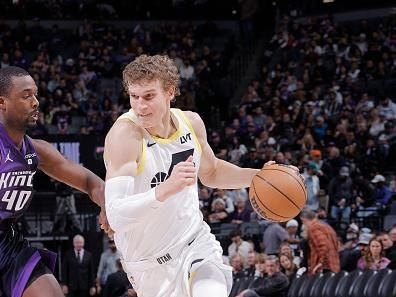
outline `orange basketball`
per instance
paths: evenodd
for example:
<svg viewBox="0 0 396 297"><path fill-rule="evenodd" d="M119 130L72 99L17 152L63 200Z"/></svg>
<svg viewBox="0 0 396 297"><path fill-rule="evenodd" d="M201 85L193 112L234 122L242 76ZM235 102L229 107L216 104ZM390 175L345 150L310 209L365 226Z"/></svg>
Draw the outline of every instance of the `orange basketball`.
<svg viewBox="0 0 396 297"><path fill-rule="evenodd" d="M262 217L268 220L279 222L287 221L298 215L305 205L307 198L307 192L303 177L294 169L286 165L278 164L272 164L274 165L265 166L253 179L249 191L249 198L254 210Z"/></svg>

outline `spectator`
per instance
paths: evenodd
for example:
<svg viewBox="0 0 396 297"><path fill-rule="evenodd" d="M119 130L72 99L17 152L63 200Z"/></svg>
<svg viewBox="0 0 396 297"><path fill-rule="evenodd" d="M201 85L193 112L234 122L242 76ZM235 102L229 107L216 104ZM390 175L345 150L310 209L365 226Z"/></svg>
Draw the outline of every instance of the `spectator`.
<svg viewBox="0 0 396 297"><path fill-rule="evenodd" d="M281 254L280 257L280 262L281 272L282 272L289 278L290 284L294 278L297 271L297 267L295 263L293 261L293 257L292 257L289 255L285 254Z"/></svg>
<svg viewBox="0 0 396 297"><path fill-rule="evenodd" d="M333 204L331 208L331 217L336 221L340 220L344 223L349 223L351 212L350 206L352 201L353 193L353 182L349 175L349 167L343 166L339 171L339 175L332 178L329 184L328 190L330 201Z"/></svg>
<svg viewBox="0 0 396 297"><path fill-rule="evenodd" d="M230 217L225 208L226 204L224 200L220 198L216 198L212 203L212 212L208 215L208 220L210 224L217 224L226 223L230 222Z"/></svg>
<svg viewBox="0 0 396 297"><path fill-rule="evenodd" d="M273 256L267 256L265 260L265 267L267 275L256 279L249 285L249 289L243 291L237 296L240 297L279 297L286 296L287 290L289 285L289 281L287 276L280 271L279 260L277 256L271 255Z"/></svg>
<svg viewBox="0 0 396 297"><path fill-rule="evenodd" d="M382 242L383 247L384 251L384 256L390 260L390 262L387 267L391 269L395 269L396 267L396 247L389 234L385 232L381 232L378 236L378 240Z"/></svg>
<svg viewBox="0 0 396 297"><path fill-rule="evenodd" d="M307 230L307 237L310 253L308 261L308 270L311 275L323 271L331 271L336 272L340 271L340 261L338 253L338 240L335 232L329 225L318 220L314 212L309 209L304 209L300 214L300 218Z"/></svg>
<svg viewBox="0 0 396 297"><path fill-rule="evenodd" d="M108 249L102 253L100 259L97 273L96 284L97 290L100 295L101 289L105 286L108 276L113 273L117 272L117 265L116 267L117 260L121 258L121 254L117 249L113 239L108 239Z"/></svg>
<svg viewBox="0 0 396 297"><path fill-rule="evenodd" d="M297 221L294 219L290 220L286 223L286 231L288 232L289 236L288 241L292 250L293 250L293 255L298 255L299 253L299 244L301 241L301 239L297 233L299 225Z"/></svg>
<svg viewBox="0 0 396 297"><path fill-rule="evenodd" d="M251 210L246 209L246 204L245 199L241 197L237 197L235 202L236 206L235 210L232 214L231 216L232 218L232 223L239 224L245 223L250 221L251 211Z"/></svg>
<svg viewBox="0 0 396 297"><path fill-rule="evenodd" d="M388 97L390 96L382 96L380 100L380 104L377 109L378 109L378 113L384 115L384 118L387 120L395 120L396 118L396 104Z"/></svg>
<svg viewBox="0 0 396 297"><path fill-rule="evenodd" d="M230 235L232 242L229 246L228 249L228 253L229 257L231 257L236 254L242 255L241 256L245 259L247 259L249 252L253 250L253 249L252 245L248 242L241 239L241 233L239 229L236 229L232 231Z"/></svg>
<svg viewBox="0 0 396 297"><path fill-rule="evenodd" d="M346 237L342 247L340 247L340 264L341 270L352 271L356 269L358 261L362 254L362 248L361 250L362 242L358 245L359 239L359 227L355 223L351 223L346 232Z"/></svg>
<svg viewBox="0 0 396 297"><path fill-rule="evenodd" d="M90 252L84 249L85 241L81 235L76 235L73 239L73 244L74 248L72 250L68 250L65 255L63 260L62 279L62 289L64 294L73 297L88 297L93 295L96 293L95 284L95 277L93 260Z"/></svg>
<svg viewBox="0 0 396 297"><path fill-rule="evenodd" d="M258 261L258 255L254 250L250 250L247 256L246 261L246 266L244 270L244 274L248 277L253 277L255 274L256 269L256 265Z"/></svg>
<svg viewBox="0 0 396 297"><path fill-rule="evenodd" d="M213 193L214 199L219 198L223 199L226 205L226 207L225 209L228 214L232 214L234 212L235 208L234 204L232 200L228 195L227 197L226 191L223 189L215 189Z"/></svg>
<svg viewBox="0 0 396 297"><path fill-rule="evenodd" d="M384 207L388 205L392 196L392 191L385 184L386 180L384 176L382 175L376 175L371 181L376 187L375 193L374 195L375 199L374 199L376 203Z"/></svg>
<svg viewBox="0 0 396 297"><path fill-rule="evenodd" d="M396 244L396 226L394 226L390 229L389 234L390 238L393 242L395 246Z"/></svg>
<svg viewBox="0 0 396 297"><path fill-rule="evenodd" d="M278 223L272 222L267 227L264 232L263 237L263 249L266 255L276 255L279 253L279 249L282 242L286 241L289 239L289 235L285 229Z"/></svg>
<svg viewBox="0 0 396 297"><path fill-rule="evenodd" d="M319 178L316 176L319 170L319 169L316 163L312 162L310 162L307 167L303 174L302 174L305 179L305 182L307 190L307 198L306 207L307 207L315 211L317 210L320 204L319 198L318 194L320 189Z"/></svg>
<svg viewBox="0 0 396 297"><path fill-rule="evenodd" d="M357 268L364 270L369 269L374 270L378 270L386 268L390 262L391 261L387 258L383 256L384 251L382 242L376 237L375 237L370 240L368 245L365 250L364 255L364 256L359 259L357 266Z"/></svg>
<svg viewBox="0 0 396 297"><path fill-rule="evenodd" d="M132 296L137 297L137 295L133 288L129 288L130 284L127 276L122 267L120 259L117 259L115 262L117 270L109 275L105 284L102 297L115 297L122 296L126 295L132 297Z"/></svg>

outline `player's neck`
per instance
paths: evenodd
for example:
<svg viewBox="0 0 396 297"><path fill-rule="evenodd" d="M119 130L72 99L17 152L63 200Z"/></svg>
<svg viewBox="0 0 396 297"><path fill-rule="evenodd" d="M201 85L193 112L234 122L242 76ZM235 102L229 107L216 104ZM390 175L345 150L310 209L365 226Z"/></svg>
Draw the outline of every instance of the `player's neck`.
<svg viewBox="0 0 396 297"><path fill-rule="evenodd" d="M159 124L154 127L146 129L151 135L164 139L168 138L176 132L178 128L178 124L176 123L176 119L173 118L170 112L164 117L164 120L158 123Z"/></svg>
<svg viewBox="0 0 396 297"><path fill-rule="evenodd" d="M27 131L20 131L19 129L15 129L11 127L8 125L4 124L4 122L2 122L3 125L8 135L12 141L16 146L19 150L22 147L23 139L26 132Z"/></svg>

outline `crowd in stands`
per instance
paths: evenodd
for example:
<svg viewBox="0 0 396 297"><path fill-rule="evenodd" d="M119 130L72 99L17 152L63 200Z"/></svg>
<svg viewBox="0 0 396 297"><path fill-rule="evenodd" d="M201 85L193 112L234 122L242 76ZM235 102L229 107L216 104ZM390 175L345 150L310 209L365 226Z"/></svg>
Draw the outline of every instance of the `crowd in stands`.
<svg viewBox="0 0 396 297"><path fill-rule="evenodd" d="M32 16L39 17L45 19L61 19L65 20L84 19L93 19L128 20L133 19L137 20L180 19L205 19L209 18L219 19L237 17L231 11L237 8L238 4L233 1L222 0L214 1L201 0L197 1L183 0L163 1L159 0L143 1L145 0L125 1L95 0L80 1L78 0L54 0L50 1L34 0L15 0L11 1L4 1L2 10L0 16L9 19L23 18L28 19Z"/></svg>
<svg viewBox="0 0 396 297"><path fill-rule="evenodd" d="M213 131L208 137L217 157L225 159L238 165L259 168L267 161L272 160L285 164L297 164L304 175L308 192L307 209L313 212L301 218L302 226L293 220L284 225L272 223L265 227L259 243L247 234L242 241L240 232L231 232L232 243L228 249L228 258L234 269L234 287L231 296L281 296L287 292L288 282L286 276L294 278L297 272L313 274L328 271L332 272L374 269L395 268L396 262L395 219L386 225L383 220L389 213L394 214L396 142L396 43L395 18L372 22L362 21L357 23L335 24L330 17L309 20L304 24L285 16L283 24L269 43L259 77L251 82L233 116L222 130ZM228 223L234 223L234 227L244 230L243 226L253 222L266 224L250 209L246 191L212 191L202 186L201 191L201 205L204 215L215 231L219 223L228 228ZM274 278L270 265L274 265L279 276ZM264 252L253 257L255 251ZM292 252L283 252L284 246Z"/></svg>
<svg viewBox="0 0 396 297"><path fill-rule="evenodd" d="M233 33L219 28L214 24L209 22L198 25L187 23L174 24L157 22L150 27L138 24L130 28L120 28L110 25L85 21L74 31L67 29L60 29L56 24L46 30L36 18L32 26L27 26L23 20L13 29L4 23L0 23L0 67L11 65L23 67L29 71L38 85L41 111L38 127L30 133L35 136L49 134L92 134L105 135L118 116L129 109L129 98L124 91L121 81L122 68L140 54L166 54L173 58L180 71L182 79L182 94L178 99L178 107L195 110L197 105L205 113L210 121L209 111L219 102L213 98L222 98L226 102L231 95L231 89L223 86L232 50L228 43Z"/></svg>

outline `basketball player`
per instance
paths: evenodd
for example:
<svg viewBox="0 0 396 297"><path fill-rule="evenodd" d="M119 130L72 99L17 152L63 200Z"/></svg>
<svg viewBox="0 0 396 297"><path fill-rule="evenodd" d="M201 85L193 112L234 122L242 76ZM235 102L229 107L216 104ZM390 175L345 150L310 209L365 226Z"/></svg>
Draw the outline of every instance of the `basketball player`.
<svg viewBox="0 0 396 297"><path fill-rule="evenodd" d="M32 77L24 69L17 67L7 67L0 70L0 297L54 297L63 296L60 286L52 273L55 263L55 254L46 250L40 250L30 247L20 232L15 229L15 222L27 209L33 196L33 180L37 168L54 178L80 190L88 194L93 201L100 206L104 205L104 184L101 179L88 170L66 159L49 143L42 140L32 139L25 134L26 130L37 125L39 103L37 97L37 87ZM102 225L107 230L107 224L102 215Z"/></svg>
<svg viewBox="0 0 396 297"><path fill-rule="evenodd" d="M126 67L123 73L123 80L129 94L132 109L117 120L107 135L105 143L105 159L107 170L105 193L107 215L111 227L115 232L115 242L122 255L122 264L138 296L151 297L204 297L208 296L227 297L232 284L231 267L222 264L222 248L203 219L199 207L197 181L198 176L204 185L214 188L235 189L248 187L258 170L238 167L232 164L216 158L208 143L205 126L198 114L170 108L170 104L179 93L179 74L173 61L166 56L143 56L137 58Z"/></svg>

